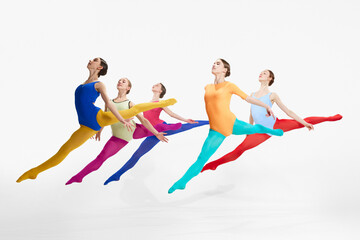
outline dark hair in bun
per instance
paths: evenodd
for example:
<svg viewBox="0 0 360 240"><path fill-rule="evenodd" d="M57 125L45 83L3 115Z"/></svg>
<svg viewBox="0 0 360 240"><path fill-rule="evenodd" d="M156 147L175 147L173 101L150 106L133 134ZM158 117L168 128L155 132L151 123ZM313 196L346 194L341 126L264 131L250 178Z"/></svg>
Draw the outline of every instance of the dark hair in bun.
<svg viewBox="0 0 360 240"><path fill-rule="evenodd" d="M101 66L103 67L98 74L98 77L103 76L107 74L108 66L108 65L104 59L100 58L99 58L101 62Z"/></svg>
<svg viewBox="0 0 360 240"><path fill-rule="evenodd" d="M271 79L269 83L269 87L270 86L274 83L275 78L274 74L271 70L267 70L269 71L269 76Z"/></svg>
<svg viewBox="0 0 360 240"><path fill-rule="evenodd" d="M160 82L161 86L161 91L162 91L159 97L162 98L163 98L163 97L166 93L166 89L164 85L161 83Z"/></svg>
<svg viewBox="0 0 360 240"><path fill-rule="evenodd" d="M221 58L220 59L224 65L224 66L227 70L226 75L225 73L225 77L226 77L230 76L231 72L230 71L230 64L225 60Z"/></svg>

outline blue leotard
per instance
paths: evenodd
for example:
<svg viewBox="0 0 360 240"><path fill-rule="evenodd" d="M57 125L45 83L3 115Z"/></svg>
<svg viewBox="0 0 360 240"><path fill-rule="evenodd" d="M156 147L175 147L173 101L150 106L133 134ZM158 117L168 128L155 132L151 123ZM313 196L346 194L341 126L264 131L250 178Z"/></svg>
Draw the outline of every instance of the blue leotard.
<svg viewBox="0 0 360 240"><path fill-rule="evenodd" d="M266 117L267 113L266 109L262 107L257 105L251 104L251 114L255 124L259 124L263 126L268 128L273 129L274 125L276 121L272 116ZM259 98L254 97L254 94L251 96L261 101L271 107L272 107L272 104L270 98L271 93L269 93Z"/></svg>
<svg viewBox="0 0 360 240"><path fill-rule="evenodd" d="M75 93L75 105L78 117L79 124L83 125L92 129L96 131L100 131L101 127L98 123L96 117L100 109L100 108L95 106L94 104L96 100L100 94L95 88L94 86L98 81L90 83L79 85L76 90Z"/></svg>

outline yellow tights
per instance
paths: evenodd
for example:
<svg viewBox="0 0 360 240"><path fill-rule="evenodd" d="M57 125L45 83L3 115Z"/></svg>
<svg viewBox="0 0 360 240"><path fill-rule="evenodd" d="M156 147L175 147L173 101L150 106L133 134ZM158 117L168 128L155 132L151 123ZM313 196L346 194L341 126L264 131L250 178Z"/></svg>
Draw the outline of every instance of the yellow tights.
<svg viewBox="0 0 360 240"><path fill-rule="evenodd" d="M28 179L36 179L37 175L42 172L57 165L63 161L70 152L79 147L84 143L92 136L98 132L81 124L80 128L72 134L70 138L60 149L56 154L45 162L36 167L31 169L23 174L17 181L18 182ZM169 99L158 102L144 103L138 104L133 107L129 109L119 111L120 115L125 119L130 118L142 112L150 110L154 108L165 107L176 103L176 99ZM97 120L100 126L103 127L116 123L119 120L110 112L104 112L100 110L97 115Z"/></svg>

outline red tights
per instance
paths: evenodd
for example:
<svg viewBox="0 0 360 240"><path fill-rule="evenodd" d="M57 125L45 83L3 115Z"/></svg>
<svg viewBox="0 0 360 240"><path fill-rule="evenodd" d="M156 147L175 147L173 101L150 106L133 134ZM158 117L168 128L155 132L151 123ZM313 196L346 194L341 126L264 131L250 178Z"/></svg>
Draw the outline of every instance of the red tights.
<svg viewBox="0 0 360 240"><path fill-rule="evenodd" d="M218 166L223 164L229 162L233 161L240 157L245 151L255 147L264 142L272 136L265 134L253 134L251 135L247 135L243 142L235 149L231 152L216 160L208 163L203 167L202 172L206 170L215 170ZM277 119L274 125L273 129L281 129L285 132L304 127L304 126L295 120L287 119ZM303 119L307 122L314 125L320 123L327 121L338 121L343 117L338 113L337 115L329 117L310 117Z"/></svg>

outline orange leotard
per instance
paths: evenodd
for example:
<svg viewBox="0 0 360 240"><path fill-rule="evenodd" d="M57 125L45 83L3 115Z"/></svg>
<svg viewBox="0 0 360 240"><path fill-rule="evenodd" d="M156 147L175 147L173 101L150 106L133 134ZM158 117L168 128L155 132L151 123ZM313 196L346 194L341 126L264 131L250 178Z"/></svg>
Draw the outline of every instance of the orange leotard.
<svg viewBox="0 0 360 240"><path fill-rule="evenodd" d="M222 134L227 137L232 134L234 124L237 117L230 111L230 102L232 94L235 94L241 97L242 99L246 99L249 96L241 90L233 83L226 81L218 84L210 84L206 85L205 90L205 94L204 98L206 107L207 114L209 119L210 128Z"/></svg>

